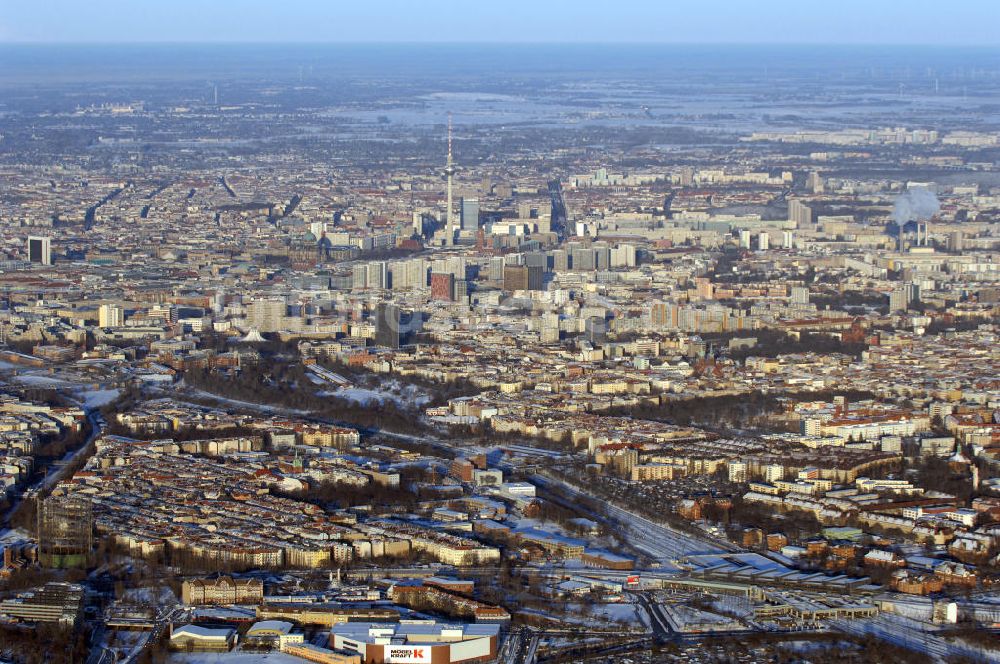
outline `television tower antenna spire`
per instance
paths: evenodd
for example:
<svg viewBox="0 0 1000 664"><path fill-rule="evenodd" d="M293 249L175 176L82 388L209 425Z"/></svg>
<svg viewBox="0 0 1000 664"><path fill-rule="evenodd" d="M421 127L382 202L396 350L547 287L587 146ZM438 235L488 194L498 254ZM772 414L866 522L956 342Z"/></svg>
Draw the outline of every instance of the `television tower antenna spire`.
<svg viewBox="0 0 1000 664"><path fill-rule="evenodd" d="M453 176L455 172L452 147L453 142L452 131L452 115L449 111L448 118L448 144L447 161L445 171L447 178L447 227L445 240L445 244L450 246L454 243L455 231L454 225L453 202Z"/></svg>

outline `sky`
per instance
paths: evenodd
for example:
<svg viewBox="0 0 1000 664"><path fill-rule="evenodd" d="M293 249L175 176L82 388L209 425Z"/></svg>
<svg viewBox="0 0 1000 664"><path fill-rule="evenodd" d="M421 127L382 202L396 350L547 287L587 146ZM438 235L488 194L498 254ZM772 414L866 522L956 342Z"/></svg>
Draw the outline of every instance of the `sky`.
<svg viewBox="0 0 1000 664"><path fill-rule="evenodd" d="M0 12L0 43L251 42L520 42L894 44L1000 46L1000 0L338 0L3 0Z"/></svg>

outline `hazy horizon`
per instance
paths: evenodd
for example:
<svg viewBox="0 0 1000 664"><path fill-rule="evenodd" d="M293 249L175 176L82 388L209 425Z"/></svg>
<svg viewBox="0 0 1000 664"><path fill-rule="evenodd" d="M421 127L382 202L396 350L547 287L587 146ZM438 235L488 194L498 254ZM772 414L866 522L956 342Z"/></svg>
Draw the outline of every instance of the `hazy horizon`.
<svg viewBox="0 0 1000 664"><path fill-rule="evenodd" d="M1000 69L1000 48L987 46L943 46L787 44L537 43L522 49L499 43L238 43L153 43L0 44L0 82L9 81L93 80L114 81L203 77L224 80L262 74L277 80L315 81L330 77L357 76L438 78L444 80L457 76L501 83L503 75L572 77L581 75L640 76L667 79L698 72L714 79L738 72L742 80L749 83L787 74L806 79L821 71L834 78L859 77L869 80L928 81L939 78L945 92L972 80L993 78Z"/></svg>
<svg viewBox="0 0 1000 664"><path fill-rule="evenodd" d="M437 46L441 45L470 46L500 46L508 44L563 46L704 46L789 47L860 47L959 49L1000 49L1000 41L993 43L973 43L887 42L815 41L751 41L673 40L669 41L583 40L534 39L530 40L442 40L426 41L401 39L391 40L278 40L245 39L221 40L186 39L168 40L144 39L140 40L68 40L62 41L28 40L0 40L0 47L29 46L146 46L173 45L230 46L264 45L269 46L293 45L298 46L327 46L388 45Z"/></svg>

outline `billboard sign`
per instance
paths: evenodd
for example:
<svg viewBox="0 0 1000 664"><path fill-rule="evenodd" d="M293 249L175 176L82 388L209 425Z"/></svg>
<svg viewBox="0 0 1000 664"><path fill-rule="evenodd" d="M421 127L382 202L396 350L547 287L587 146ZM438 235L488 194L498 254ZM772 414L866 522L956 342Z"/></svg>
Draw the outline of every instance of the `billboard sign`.
<svg viewBox="0 0 1000 664"><path fill-rule="evenodd" d="M384 661L396 664L428 664L432 662L431 646L386 646L387 655Z"/></svg>

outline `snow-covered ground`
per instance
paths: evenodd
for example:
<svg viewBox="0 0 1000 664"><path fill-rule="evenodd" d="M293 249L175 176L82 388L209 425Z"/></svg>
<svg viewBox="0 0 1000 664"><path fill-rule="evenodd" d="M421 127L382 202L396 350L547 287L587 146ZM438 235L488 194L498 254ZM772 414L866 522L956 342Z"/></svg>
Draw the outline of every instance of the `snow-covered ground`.
<svg viewBox="0 0 1000 664"><path fill-rule="evenodd" d="M309 411L305 410L274 406L245 401L224 397L219 395L195 388L187 387L186 391L198 397L213 400L224 404L228 404L246 410L254 410L271 414L309 415ZM177 398L172 395L171 398Z"/></svg>
<svg viewBox="0 0 1000 664"><path fill-rule="evenodd" d="M116 389L104 389L95 387L107 378L95 377L94 372L79 371L71 367L59 367L53 370L30 368L19 366L4 362L0 362L0 372L16 370L17 374L7 378L27 386L72 389L81 406L88 409L100 408L118 398L120 392Z"/></svg>
<svg viewBox="0 0 1000 664"><path fill-rule="evenodd" d="M15 380L28 385L37 386L64 387L73 385L73 383L45 374L22 374L15 377Z"/></svg>
<svg viewBox="0 0 1000 664"><path fill-rule="evenodd" d="M607 514L616 520L623 528L619 533L630 545L655 559L665 569L673 568L672 561L696 553L720 553L733 548L729 545L675 530L664 524L656 523L645 517L611 503L606 503ZM555 485L571 496L587 495L592 498L598 497L587 494L585 489L556 478L544 475L537 475L532 478L532 482L543 488L547 485Z"/></svg>
<svg viewBox="0 0 1000 664"><path fill-rule="evenodd" d="M148 633L138 631L114 630L107 634L103 645L107 648L111 649L118 653L119 661L135 653L136 648L144 644Z"/></svg>
<svg viewBox="0 0 1000 664"><path fill-rule="evenodd" d="M403 408L421 408L430 402L430 397L422 389L415 385L403 384L395 380L390 380L382 382L377 388L355 387L347 387L320 392L319 395L333 396L351 400L363 405L376 405L390 401Z"/></svg>
<svg viewBox="0 0 1000 664"><path fill-rule="evenodd" d="M129 602L137 603L155 606L173 605L178 603L176 596L170 588L165 586L151 587L133 588L126 590L124 599Z"/></svg>
<svg viewBox="0 0 1000 664"><path fill-rule="evenodd" d="M389 401L398 402L394 395L378 391L355 387L330 391L326 391L319 393L323 396L332 396L352 400L363 406L377 405Z"/></svg>
<svg viewBox="0 0 1000 664"><path fill-rule="evenodd" d="M302 664L303 660L297 657L280 653L249 653L234 652L230 653L174 653L166 661L172 664Z"/></svg>
<svg viewBox="0 0 1000 664"><path fill-rule="evenodd" d="M116 400L119 395L119 390L115 389L103 389L101 390L89 390L81 392L80 395L82 398L84 408L89 409L99 408L108 404Z"/></svg>
<svg viewBox="0 0 1000 664"><path fill-rule="evenodd" d="M637 605L626 603L620 603L618 604L608 604L596 605L594 608L594 615L599 616L613 622L625 623L638 625L642 624L637 609Z"/></svg>
<svg viewBox="0 0 1000 664"><path fill-rule="evenodd" d="M557 615L558 619L574 625L585 625L597 628L606 628L618 625L629 628L641 629L645 627L636 605L628 603L594 604L589 605L589 614L583 603L571 602L566 605L567 615Z"/></svg>

